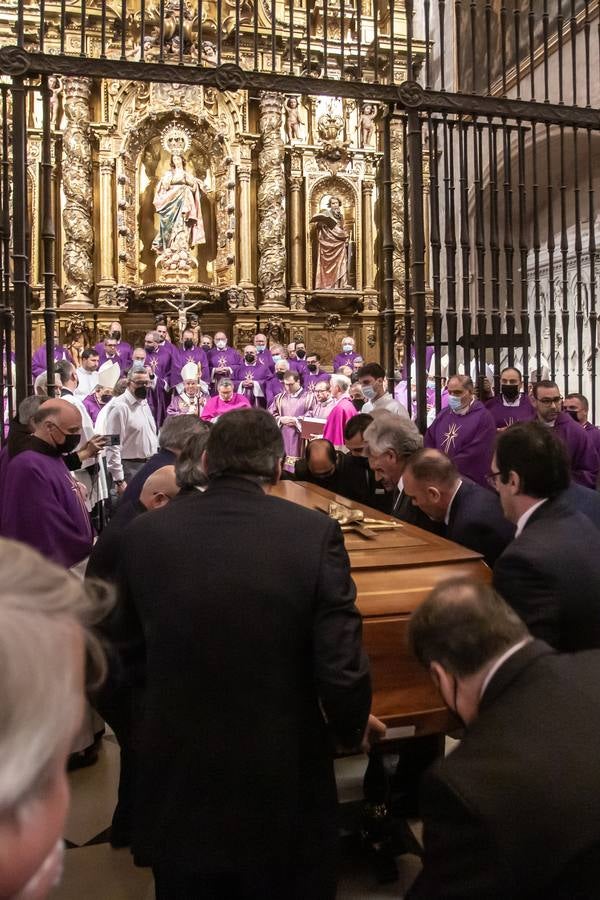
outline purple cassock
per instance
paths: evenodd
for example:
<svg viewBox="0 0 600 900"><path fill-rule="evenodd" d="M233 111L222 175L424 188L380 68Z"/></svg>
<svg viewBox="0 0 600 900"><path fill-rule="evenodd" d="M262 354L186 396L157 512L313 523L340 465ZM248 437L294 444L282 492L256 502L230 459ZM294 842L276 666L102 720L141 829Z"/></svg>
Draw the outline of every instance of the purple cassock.
<svg viewBox="0 0 600 900"><path fill-rule="evenodd" d="M209 384L209 369L207 357L205 351L201 348L196 346L189 350L175 346L172 353L172 362L170 376L170 387L174 388L182 382L181 371L188 363L192 362L200 367L202 381Z"/></svg>
<svg viewBox="0 0 600 900"><path fill-rule="evenodd" d="M335 404L328 416L327 420L323 433L323 437L333 443L335 447L344 447L344 429L347 422L354 416L359 413L348 396L342 396Z"/></svg>
<svg viewBox="0 0 600 900"><path fill-rule="evenodd" d="M265 381L265 396L267 408L269 406L276 396L284 390L283 379L279 379L276 375L272 375Z"/></svg>
<svg viewBox="0 0 600 900"><path fill-rule="evenodd" d="M254 364L249 364L245 363L234 368L233 377L236 391L246 397L251 405L264 408L266 406L265 393L265 388L267 380L271 377L271 370L266 366L258 363ZM253 387L247 387L239 391L240 385L249 377L258 387L258 395Z"/></svg>
<svg viewBox="0 0 600 900"><path fill-rule="evenodd" d="M120 370L120 377L125 376L132 364L132 358L117 351L113 356L108 356L105 352L100 355L99 366L101 366L107 362L111 364L118 363Z"/></svg>
<svg viewBox="0 0 600 900"><path fill-rule="evenodd" d="M517 422L523 422L532 421L536 416L536 412L527 394L521 393L517 404L509 404L505 403L502 394L498 394L486 402L485 405L494 420L497 429L503 429Z"/></svg>
<svg viewBox="0 0 600 900"><path fill-rule="evenodd" d="M68 568L84 560L90 553L93 540L93 532L89 516L77 485L60 456L50 455L45 450L29 449L12 458L7 467L3 487L2 510L0 522L0 532L3 537L21 541L37 550L49 559Z"/></svg>
<svg viewBox="0 0 600 900"><path fill-rule="evenodd" d="M336 355L333 361L333 368L334 372L337 372L341 366L348 366L353 369L354 360L358 357L362 357L362 354L355 351L352 351L348 353L343 352Z"/></svg>
<svg viewBox="0 0 600 900"><path fill-rule="evenodd" d="M496 426L490 413L480 401L474 400L466 413L462 415L455 413L449 406L440 412L426 432L423 446L440 450L452 459L460 474L483 486L488 487L486 476L490 473L496 438Z"/></svg>
<svg viewBox="0 0 600 900"><path fill-rule="evenodd" d="M212 397L207 401L201 414L201 418L206 421L211 421L222 415L232 411L250 407L250 403L243 395L233 394L231 400L226 402L218 396Z"/></svg>
<svg viewBox="0 0 600 900"><path fill-rule="evenodd" d="M233 372L236 367L242 364L243 361L241 355L233 348L227 347L222 350L213 347L207 354L210 373L210 381L216 385L221 377L233 377ZM216 369L226 369L229 371L223 372L215 372Z"/></svg>
<svg viewBox="0 0 600 900"><path fill-rule="evenodd" d="M46 371L46 346L44 344L35 351L32 358L32 375L34 379ZM72 356L65 346L59 345L54 346L54 358L55 362L65 359L73 363Z"/></svg>
<svg viewBox="0 0 600 900"><path fill-rule="evenodd" d="M567 412L560 412L553 427L556 434L565 444L569 457L572 477L574 481L588 488L595 489L600 465L600 461L595 445L581 425L573 420Z"/></svg>
<svg viewBox="0 0 600 900"><path fill-rule="evenodd" d="M415 363L416 349L413 343L411 346L411 382L414 382L415 378ZM428 372L434 353L434 347L428 346L426 348L426 368ZM405 361L403 364L400 375L400 380L405 382L408 378L408 368Z"/></svg>
<svg viewBox="0 0 600 900"><path fill-rule="evenodd" d="M414 382L411 382L412 404L412 409L407 396L407 381L401 381L396 386L394 390L394 398L407 410L411 409L411 418L416 418L417 412L416 389ZM426 387L426 399L428 412L435 408L435 387ZM447 407L448 403L448 394L446 389L441 390L441 409Z"/></svg>
<svg viewBox="0 0 600 900"><path fill-rule="evenodd" d="M315 373L313 373L308 370L303 375L303 384L304 388L310 391L315 391L315 385L320 382L326 382L328 385L330 381L330 373L320 369Z"/></svg>
<svg viewBox="0 0 600 900"><path fill-rule="evenodd" d="M583 423L583 428L590 441L594 447L600 459L600 429L595 426L589 422Z"/></svg>
<svg viewBox="0 0 600 900"><path fill-rule="evenodd" d="M286 457L284 463L284 468L289 472L294 472L295 463L302 457L302 439L299 424L282 424L279 420L283 417L292 417L297 419L307 415L312 417L314 405L314 395L302 389L293 396L284 391L278 394L269 405L269 410L274 416L281 430Z"/></svg>
<svg viewBox="0 0 600 900"><path fill-rule="evenodd" d="M172 360L171 351L161 346L155 351L147 352L145 365L150 367L156 376L156 383L150 390L148 394L148 402L158 428L160 428L166 416L166 411L169 400L169 389Z"/></svg>
<svg viewBox="0 0 600 900"><path fill-rule="evenodd" d="M118 359L107 357L103 341L98 343L94 347L99 356L99 365L101 365L108 359L113 362L119 362L122 373L130 368L132 361L132 355L133 351L131 345L125 341L119 341L116 348Z"/></svg>
<svg viewBox="0 0 600 900"><path fill-rule="evenodd" d="M264 366L269 369L272 374L274 367L274 361L270 351L267 347L264 351L260 351L257 356L257 363Z"/></svg>
<svg viewBox="0 0 600 900"><path fill-rule="evenodd" d="M83 399L83 404L89 414L94 425L99 414L106 404L102 404L97 400L97 395L94 391Z"/></svg>

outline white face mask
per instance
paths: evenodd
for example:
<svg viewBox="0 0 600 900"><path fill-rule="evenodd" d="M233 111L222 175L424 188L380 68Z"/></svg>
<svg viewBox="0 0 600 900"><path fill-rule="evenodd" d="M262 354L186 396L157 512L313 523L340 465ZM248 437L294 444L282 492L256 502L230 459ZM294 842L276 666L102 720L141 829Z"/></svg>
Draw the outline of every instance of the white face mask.
<svg viewBox="0 0 600 900"><path fill-rule="evenodd" d="M223 350L227 346L227 342L224 340L216 340L215 345L219 350Z"/></svg>
<svg viewBox="0 0 600 900"><path fill-rule="evenodd" d="M349 344L343 344L342 347L344 353L348 353L352 352L353 347Z"/></svg>

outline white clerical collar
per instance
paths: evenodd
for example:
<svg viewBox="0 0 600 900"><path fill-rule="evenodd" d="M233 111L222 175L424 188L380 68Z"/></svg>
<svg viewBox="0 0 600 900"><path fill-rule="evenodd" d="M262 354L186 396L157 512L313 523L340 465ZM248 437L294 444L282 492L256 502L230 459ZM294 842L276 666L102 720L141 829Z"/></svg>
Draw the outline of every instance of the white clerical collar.
<svg viewBox="0 0 600 900"><path fill-rule="evenodd" d="M503 394L501 395L502 401L503 406L508 407L518 407L520 404L522 395L520 393L515 401L507 401Z"/></svg>
<svg viewBox="0 0 600 900"><path fill-rule="evenodd" d="M543 498L537 502L521 515L517 522L514 538L517 538L521 534L530 518L536 510L546 502L548 498Z"/></svg>
<svg viewBox="0 0 600 900"><path fill-rule="evenodd" d="M531 642L533 638L528 636L508 649L504 654L499 657L490 669L487 674L482 685L479 697L480 701L491 680L496 673L507 660L527 644Z"/></svg>
<svg viewBox="0 0 600 900"><path fill-rule="evenodd" d="M290 391L290 397L295 398L302 392L303 388L301 386L295 393L291 393Z"/></svg>
<svg viewBox="0 0 600 900"><path fill-rule="evenodd" d="M456 487L449 502L445 517L444 518L444 522L447 526L449 523L449 521L452 504L462 484L462 479L459 479L457 483Z"/></svg>

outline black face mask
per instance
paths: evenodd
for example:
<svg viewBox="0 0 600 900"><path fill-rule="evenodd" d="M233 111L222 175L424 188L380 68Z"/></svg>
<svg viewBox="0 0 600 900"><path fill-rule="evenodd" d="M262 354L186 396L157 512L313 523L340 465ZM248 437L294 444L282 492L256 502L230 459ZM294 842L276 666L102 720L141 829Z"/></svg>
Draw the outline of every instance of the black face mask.
<svg viewBox="0 0 600 900"><path fill-rule="evenodd" d="M507 401L512 402L516 401L519 395L519 389L518 385L501 385L501 392L503 396Z"/></svg>
<svg viewBox="0 0 600 900"><path fill-rule="evenodd" d="M155 348L151 345L145 345L145 349L147 353L153 353L155 350Z"/></svg>
<svg viewBox="0 0 600 900"><path fill-rule="evenodd" d="M244 358L246 363L251 364L255 363L255 357L254 355L247 353L249 354L245 354Z"/></svg>
<svg viewBox="0 0 600 900"><path fill-rule="evenodd" d="M277 371L276 376L282 382L285 374L284 372L278 372Z"/></svg>
<svg viewBox="0 0 600 900"><path fill-rule="evenodd" d="M148 391L147 387L143 386L139 386L134 389L134 395L137 399L142 400L147 398Z"/></svg>
<svg viewBox="0 0 600 900"><path fill-rule="evenodd" d="M115 331L111 332L111 338L115 340L119 341L121 337L121 332L119 331Z"/></svg>
<svg viewBox="0 0 600 900"><path fill-rule="evenodd" d="M64 433L57 424L55 428L62 433L64 439L62 443L56 444L56 450L59 455L72 453L81 441L81 433L75 434Z"/></svg>
<svg viewBox="0 0 600 900"><path fill-rule="evenodd" d="M111 398L112 394L101 394L100 397L100 401L102 404L106 404Z"/></svg>
<svg viewBox="0 0 600 900"><path fill-rule="evenodd" d="M298 349L296 352L296 355L298 359L304 359L306 355L306 351L302 349Z"/></svg>
<svg viewBox="0 0 600 900"><path fill-rule="evenodd" d="M364 399L360 399L356 398L358 399L353 399L352 402L356 410L359 412L361 411L366 401Z"/></svg>
<svg viewBox="0 0 600 900"><path fill-rule="evenodd" d="M313 363L312 363L308 365L308 367L309 371L314 374L318 372L318 368L317 364Z"/></svg>
<svg viewBox="0 0 600 900"><path fill-rule="evenodd" d="M564 411L568 413L572 418L575 422L579 423L577 411L565 409Z"/></svg>
<svg viewBox="0 0 600 900"><path fill-rule="evenodd" d="M211 350L211 346L207 344L202 344L202 349L203 349L205 353L207 353Z"/></svg>
<svg viewBox="0 0 600 900"><path fill-rule="evenodd" d="M184 342L184 349L187 350L192 350L194 345L193 340L187 338Z"/></svg>

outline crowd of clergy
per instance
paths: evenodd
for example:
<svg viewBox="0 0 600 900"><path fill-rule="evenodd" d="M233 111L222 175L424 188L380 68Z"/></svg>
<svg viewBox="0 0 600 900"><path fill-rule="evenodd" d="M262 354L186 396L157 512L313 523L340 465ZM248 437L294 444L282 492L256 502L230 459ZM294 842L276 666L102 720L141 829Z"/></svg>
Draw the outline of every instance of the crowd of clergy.
<svg viewBox="0 0 600 900"><path fill-rule="evenodd" d="M241 351L229 345L226 333L202 334L190 327L176 346L162 322L146 333L143 346L133 347L124 340L120 322L114 322L106 339L82 352L76 364L67 348L56 344L54 371L47 373L45 346L32 355L34 394L22 401L14 418L5 422L4 446L0 452L0 536L25 543L53 562L77 574L107 578L119 567L123 532L138 515L170 504L177 495L206 490L207 478L204 450L215 424L234 412L256 409L280 430L283 477L315 484L480 552L492 571L494 587L507 602L507 623L515 611L528 631L518 632L520 648L530 634L561 653L600 648L600 555L596 553L600 526L600 431L589 420L588 400L577 392L563 397L556 382L545 379L525 386L519 369L507 366L499 375L500 392L494 394L489 383L478 389L469 375L452 374L442 383L442 411L431 409L428 430L421 436L416 426L408 379L404 376L392 394L381 364L361 358L350 336L344 336L330 372L322 368L320 355L299 340L281 347L259 332ZM121 786L113 826L114 847L131 843L127 730L123 728ZM83 736L71 762L93 760L95 724L90 710L88 743ZM412 896L434 899L437 889L429 886L427 866ZM453 694L441 671L439 679L445 700ZM455 679L452 709L458 710ZM109 707L103 714L108 722L115 711ZM418 756L429 756L424 740ZM404 785L408 794L417 788L416 783Z"/></svg>

